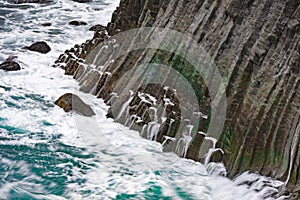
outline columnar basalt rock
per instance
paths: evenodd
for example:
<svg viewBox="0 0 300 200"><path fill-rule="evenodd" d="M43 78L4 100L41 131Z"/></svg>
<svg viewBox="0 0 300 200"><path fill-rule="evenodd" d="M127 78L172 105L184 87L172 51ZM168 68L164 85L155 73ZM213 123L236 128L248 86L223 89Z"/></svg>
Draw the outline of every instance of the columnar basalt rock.
<svg viewBox="0 0 300 200"><path fill-rule="evenodd" d="M299 198L300 194L300 72L300 2L296 0L247 0L243 1L233 0L194 0L190 1L182 0L121 0L120 5L113 14L112 21L107 25L108 35L114 35L130 29L149 26L173 29L185 34L190 35L205 49L215 62L226 83L226 95L228 104L225 124L217 145L223 149L225 154L224 162L231 177L246 170L261 173L287 182L287 186L294 194L294 199ZM128 97L116 95L114 89L119 79L130 70L139 66L143 63L152 61L170 65L185 76L196 91L201 111L209 117L200 121L198 130L205 132L210 119L210 96L205 85L199 76L192 70L192 66L182 58L172 53L152 49L137 50L121 56L116 60L110 60L115 44L125 48L130 45L130 41L110 41L103 30L91 40L61 55L56 64L66 69L66 74L72 75L79 81L84 91L93 93L111 103L112 99L123 99L123 103ZM195 160L202 160L199 156L200 147L204 139L199 133L191 142L185 156ZM95 51L101 53L101 58L95 62L89 58L87 62L82 62L100 42L104 44ZM131 110L136 115L140 110ZM102 71L98 75L93 71ZM160 130L169 131L166 127ZM167 118L169 126L171 118ZM142 126L136 129L142 131ZM92 62L94 65L86 65Z"/></svg>

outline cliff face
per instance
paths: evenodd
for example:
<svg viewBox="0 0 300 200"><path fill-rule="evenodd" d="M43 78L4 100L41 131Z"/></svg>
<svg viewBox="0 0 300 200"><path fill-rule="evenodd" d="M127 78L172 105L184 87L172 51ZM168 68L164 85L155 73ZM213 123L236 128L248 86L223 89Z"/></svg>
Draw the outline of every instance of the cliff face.
<svg viewBox="0 0 300 200"><path fill-rule="evenodd" d="M231 176L246 170L257 172L286 181L293 192L299 193L300 187L300 36L300 4L299 0L154 0L121 0L120 5L112 16L112 20L107 27L108 33L112 36L129 29L143 27L156 27L172 29L191 36L206 51L217 67L226 85L227 111L225 123L219 136L217 145L224 151L224 162ZM68 51L57 60L56 65L63 67L68 75L73 75L80 83L83 91L92 93L107 100L111 105L114 98L113 105L119 110L124 108L124 103L128 102L126 109L127 113L116 116L112 110L109 114L117 120L124 123L141 132L143 136L163 142L164 136L175 137L180 142L180 137L174 136L174 132L179 131L184 132L182 125L182 113L193 109L188 104L189 100L181 99L171 90L164 90L164 84L160 85L150 84L139 87L128 98L128 91L134 88L130 83L127 92L121 91L118 81L125 74L132 69L138 68L142 63L151 62L159 62L170 66L181 73L192 86L200 103L200 111L208 115L197 122L199 126L196 131L207 131L212 111L208 86L192 67L191 63L171 52L155 49L137 49L125 55L118 56L115 61L110 55L115 54L116 44L125 49L130 46L131 42L121 38L117 41L109 41L105 33L96 33L93 39ZM189 142L188 148L181 153L176 149L177 143L171 141L169 147L165 150L172 150L183 156L201 161L203 158L199 152L204 141L203 135L197 133ZM165 107L166 120L160 122L155 138L145 134L145 130L153 120L150 108L161 103ZM90 52L99 44L97 51L101 55L96 61L91 58L97 54ZM222 160L221 152L214 154L211 159L218 161ZM132 120L128 123L128 116L139 116L139 120ZM168 106L164 100L166 97L171 100L173 106ZM148 101L143 103L141 94L148 96ZM156 98L157 102L151 102L149 96ZM138 35L130 39L141 40ZM183 106L178 106L182 101L187 103ZM163 113L157 112L157 116L162 117ZM86 65L91 63L97 67L93 67Z"/></svg>

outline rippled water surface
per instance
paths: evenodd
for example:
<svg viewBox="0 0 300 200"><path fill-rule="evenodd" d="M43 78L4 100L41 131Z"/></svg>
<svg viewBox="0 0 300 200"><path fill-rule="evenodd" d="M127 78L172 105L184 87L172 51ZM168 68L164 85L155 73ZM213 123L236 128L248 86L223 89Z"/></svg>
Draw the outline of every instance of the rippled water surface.
<svg viewBox="0 0 300 200"><path fill-rule="evenodd" d="M0 63L10 55L18 56L17 60L22 67L22 71L12 72L0 71L0 199L103 199L143 199L156 200L160 199L169 200L173 199L218 200L241 200L272 199L269 195L281 182L271 180L254 174L244 173L233 181L221 176L208 174L205 166L187 159L182 159L171 153L162 153L162 148L160 144L142 139L137 132L131 130L105 117L107 107L102 100L78 91L78 85L71 77L65 76L63 70L52 68L51 65L60 54L77 43L81 43L90 38L94 34L88 31L89 27L98 23L105 25L110 19L111 14L119 2L112 0L95 0L90 3L82 4L67 0L56 0L45 4L14 4L4 1L0 1ZM67 113L53 104L58 97L67 92L76 93L95 110L97 116L90 118L86 118L73 113ZM37 41L45 41L51 46L52 51L46 55L24 50L23 46L27 46ZM89 25L76 27L67 24L72 20L86 21ZM40 24L51 22L50 27L45 27ZM254 182L250 186L245 183Z"/></svg>

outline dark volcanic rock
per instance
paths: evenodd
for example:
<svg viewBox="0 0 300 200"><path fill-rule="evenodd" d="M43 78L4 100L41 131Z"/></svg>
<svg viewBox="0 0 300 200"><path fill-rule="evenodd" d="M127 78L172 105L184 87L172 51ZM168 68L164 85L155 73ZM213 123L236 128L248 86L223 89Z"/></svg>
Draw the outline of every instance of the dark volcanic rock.
<svg viewBox="0 0 300 200"><path fill-rule="evenodd" d="M14 0L13 2L17 4L26 3L47 3L52 1L50 0Z"/></svg>
<svg viewBox="0 0 300 200"><path fill-rule="evenodd" d="M51 26L53 24L49 22L45 22L47 23L43 23L40 25L47 27L47 26Z"/></svg>
<svg viewBox="0 0 300 200"><path fill-rule="evenodd" d="M10 71L17 71L21 69L20 65L16 62L14 61L6 61L0 64L0 68L1 70Z"/></svg>
<svg viewBox="0 0 300 200"><path fill-rule="evenodd" d="M151 1L147 0L135 1L122 0L119 6L113 14L111 22L107 26L110 37L120 32L139 27L158 27L176 30L192 37L212 58L224 80L226 89L227 104L226 121L218 139L217 146L224 150L224 161L230 177L247 170L276 178L288 182L287 187L296 194L295 200L300 198L300 102L300 69L300 0L263 0L193 1L163 0ZM105 48L97 47L98 53L101 48L101 56L100 60L91 59L94 65L101 66L103 75L93 85L98 87L90 86L89 76L95 76L87 67L74 64L74 54L65 54L61 56L56 64L62 63L63 68L80 81L81 86L86 84L97 91L90 91L105 99L117 98L122 102L127 101L114 90L121 76L128 71L137 68L142 64L158 61L183 73L197 93L203 113L210 113L210 98L205 85L201 83L203 79L198 76L186 62L174 53L168 53L157 50L141 50L133 52L112 62L111 57L115 43L111 44L104 38ZM76 49L75 56L85 59L100 40L97 35L92 39ZM199 161L199 153L203 138L196 135L187 151L187 157ZM198 131L206 132L211 120L201 120ZM127 40L121 39L116 44L125 50L131 46ZM212 156L212 160L223 161L223 154L219 153ZM180 42L174 42L174 46L178 47ZM137 34L136 40L142 40ZM187 101L183 108L190 104ZM113 97L116 92L119 97ZM95 51L92 55L99 55ZM136 106L133 101L131 107ZM164 134L170 129L166 128ZM142 113L138 111L132 114Z"/></svg>
<svg viewBox="0 0 300 200"><path fill-rule="evenodd" d="M79 3L84 3L91 2L91 0L72 0Z"/></svg>
<svg viewBox="0 0 300 200"><path fill-rule="evenodd" d="M84 116L90 117L96 114L93 111L90 106L83 102L78 96L71 93L67 93L62 96L56 101L55 100L55 104L62 108L67 112L74 111Z"/></svg>
<svg viewBox="0 0 300 200"><path fill-rule="evenodd" d="M86 22L73 20L74 21L70 21L69 24L69 25L76 26L84 26L88 24Z"/></svg>
<svg viewBox="0 0 300 200"><path fill-rule="evenodd" d="M13 56L11 55L5 60L6 61L0 64L0 68L1 70L10 71L16 71L21 69L20 65L15 61L13 60L17 58L17 56Z"/></svg>
<svg viewBox="0 0 300 200"><path fill-rule="evenodd" d="M41 42L37 42L28 47L25 47L25 49L27 49L31 51L34 51L45 54L51 51L51 50L50 46L45 42L43 41Z"/></svg>

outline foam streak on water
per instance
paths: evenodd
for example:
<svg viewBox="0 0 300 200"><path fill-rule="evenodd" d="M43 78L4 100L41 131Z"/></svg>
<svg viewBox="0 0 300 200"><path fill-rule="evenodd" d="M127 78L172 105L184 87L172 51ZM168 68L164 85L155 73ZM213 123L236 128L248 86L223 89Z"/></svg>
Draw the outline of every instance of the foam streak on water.
<svg viewBox="0 0 300 200"><path fill-rule="evenodd" d="M200 163L180 158L172 153L162 153L162 146L158 143L142 139L139 134L105 117L107 107L102 100L88 94L84 94L78 91L78 85L71 77L65 76L63 70L50 67L53 61L66 49L70 48L76 43L82 43L94 34L87 31L90 26L72 27L68 25L68 21L75 20L85 21L91 26L97 23L106 24L109 20L112 12L118 3L114 0L95 0L91 3L81 4L68 0L55 0L51 3L43 4L28 4L16 5L0 1L0 62L4 61L9 55L17 55L23 70L15 72L0 72L0 199L110 199L159 199L232 200L236 199L251 200L268 199L268 194L283 183L253 174L246 173L238 177L233 181L218 175L225 170L222 164L209 163L209 170ZM94 109L97 115L91 119L79 116L74 113L67 113L52 104L58 97L67 92L75 92ZM51 52L45 55L34 52L29 52L21 48L42 40L46 41L52 48ZM53 25L49 27L40 26L47 21ZM250 181L254 184L245 184Z"/></svg>

